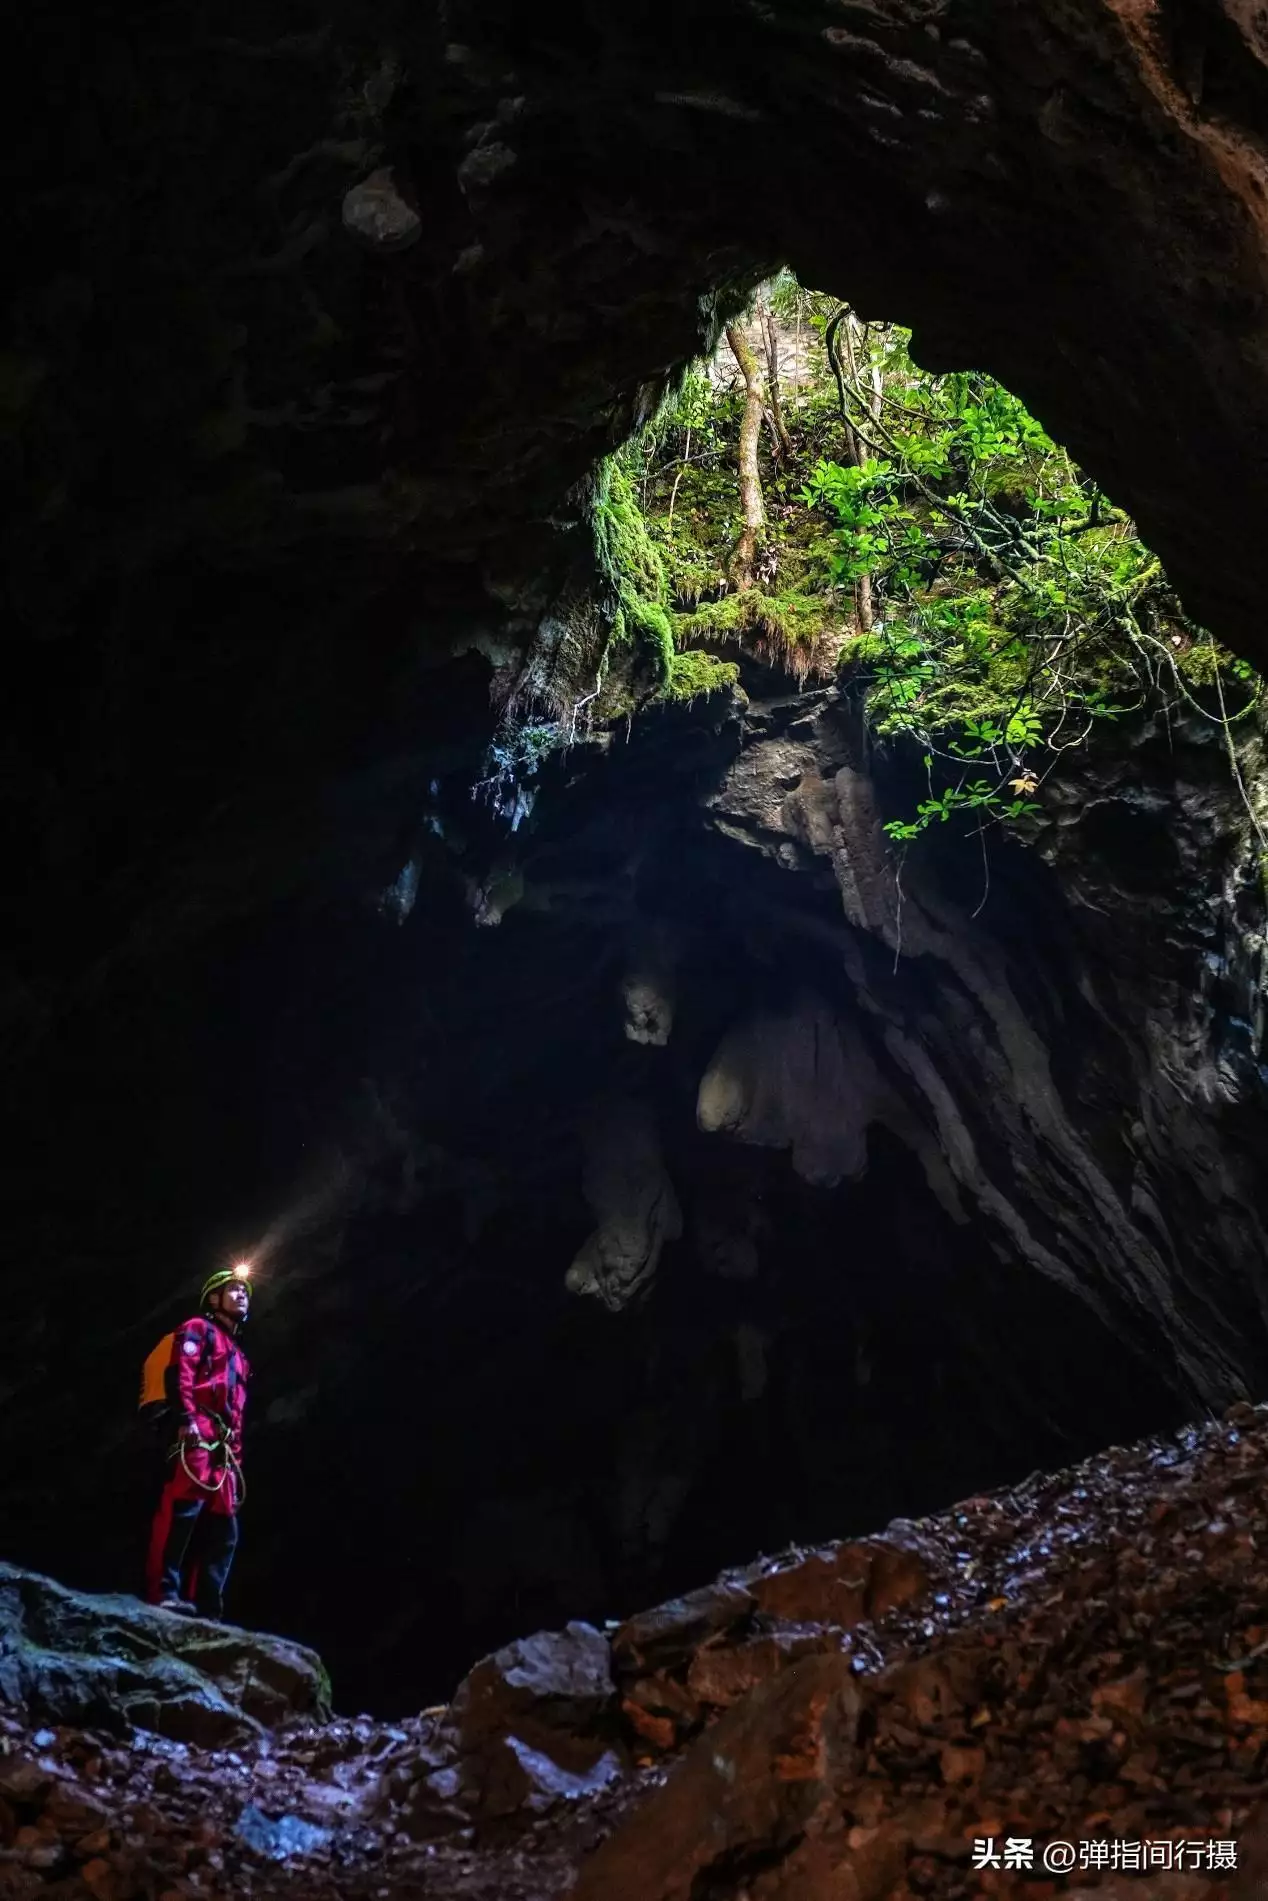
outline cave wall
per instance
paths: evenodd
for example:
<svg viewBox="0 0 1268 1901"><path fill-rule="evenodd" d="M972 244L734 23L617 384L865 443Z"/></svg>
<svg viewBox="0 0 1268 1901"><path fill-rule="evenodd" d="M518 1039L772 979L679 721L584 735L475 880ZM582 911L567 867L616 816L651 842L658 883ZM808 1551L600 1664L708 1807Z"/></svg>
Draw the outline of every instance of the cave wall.
<svg viewBox="0 0 1268 1901"><path fill-rule="evenodd" d="M904 865L901 905L874 811L914 795L911 760L869 744L849 693L808 690L752 667L749 694L665 711L548 769L535 809L480 888L443 846L471 803L459 778L413 901L297 908L266 937L229 932L201 970L184 947L160 990L167 1033L153 1037L154 994L60 1054L42 1111L65 1164L64 1194L16 1193L11 1227L44 1270L17 1307L19 1359L3 1417L38 1450L8 1467L2 1502L16 1556L92 1586L127 1576L149 1475L130 1464L127 1421L135 1365L201 1268L191 1244L256 1251L261 1262L248 1506L237 1610L321 1645L348 1699L404 1706L444 1693L472 1654L527 1626L619 1612L788 1539L860 1531L1263 1389L1268 1372L1260 1190L1268 1131L1255 1011L1262 990L1263 898L1245 816L1205 726L1140 727L1066 771L1030 844L991 837L985 882L980 841L938 829ZM68 1094L95 1067L106 1089ZM125 1078L129 1115L110 1109Z"/></svg>
<svg viewBox="0 0 1268 1901"><path fill-rule="evenodd" d="M600 762L563 761L527 854L471 796L498 708L517 692L567 698L599 627L578 483L713 335L731 300L782 260L871 313L909 322L931 368L981 364L1017 390L1138 520L1194 612L1248 654L1263 654L1254 548L1264 501L1263 23L1242 3L882 0L844 4L394 8L28 9L9 66L44 109L8 168L17 270L0 370L9 666L0 723L7 823L0 1003L7 1172L3 1508L17 1554L90 1584L118 1583L148 1481L126 1452L134 1365L211 1254L268 1240L244 1611L324 1642L357 1685L441 1689L486 1637L639 1600L790 1532L876 1520L1262 1383L1261 893L1209 742L1152 731L1102 757L1028 857L1002 851L981 914L978 857L941 854L896 908L873 805L903 764L868 756L845 708L754 680L755 708L673 714ZM379 1648L347 1632L346 1601L374 1592L385 1621ZM636 1170L604 1165L602 1128L638 1129Z"/></svg>

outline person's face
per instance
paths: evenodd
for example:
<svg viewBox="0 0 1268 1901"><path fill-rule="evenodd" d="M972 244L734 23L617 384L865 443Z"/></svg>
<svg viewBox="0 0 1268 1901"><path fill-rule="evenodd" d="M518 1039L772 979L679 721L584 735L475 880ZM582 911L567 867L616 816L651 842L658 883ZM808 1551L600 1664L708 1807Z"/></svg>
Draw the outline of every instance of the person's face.
<svg viewBox="0 0 1268 1901"><path fill-rule="evenodd" d="M244 1320L249 1313L250 1301L250 1289L245 1281L235 1280L226 1284L218 1293L219 1310L228 1317L236 1321Z"/></svg>

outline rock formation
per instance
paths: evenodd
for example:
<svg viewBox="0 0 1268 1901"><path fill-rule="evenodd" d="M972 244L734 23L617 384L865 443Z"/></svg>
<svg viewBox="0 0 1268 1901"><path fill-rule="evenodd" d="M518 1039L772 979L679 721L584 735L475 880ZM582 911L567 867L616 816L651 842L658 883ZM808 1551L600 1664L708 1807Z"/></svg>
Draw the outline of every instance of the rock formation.
<svg viewBox="0 0 1268 1901"><path fill-rule="evenodd" d="M868 749L849 702L745 665L750 696L677 709L548 768L531 802L496 719L508 705L560 715L592 688L606 620L585 520L584 480L774 263L914 328L922 361L997 371L1134 514L1194 613L1247 653L1263 652L1256 550L1264 498L1264 26L1249 5L869 0L724 10L662 1L640 10L334 7L305 25L271 5L72 24L59 7L28 10L10 62L49 130L22 145L9 184L20 270L5 349L8 621L18 642L0 724L9 808L0 1004L8 1119L6 1431L37 1448L0 1477L14 1554L88 1586L125 1580L136 1548L114 1493L134 1369L211 1253L260 1241L266 1267L243 1610L271 1624L275 1605L371 1687L411 1700L525 1627L631 1608L766 1544L879 1522L1262 1388L1268 1370L1261 1214L1263 901L1255 848L1209 732L1142 727L1076 774L1028 850L939 841L897 881L879 820L906 762ZM373 1634L338 1627L370 1579L382 1615ZM312 1498L329 1485L346 1515L336 1550Z"/></svg>
<svg viewBox="0 0 1268 1901"><path fill-rule="evenodd" d="M365 1701L387 1684L390 1710L437 1692L466 1656L532 1624L602 1617L766 1546L932 1509L950 1497L1261 1390L1267 1374L1259 1181L1268 1145L1259 1037L1264 921L1253 830L1216 743L1200 721L1121 731L1057 780L1027 843L937 830L898 869L879 819L912 793L903 751L869 748L849 689L802 690L753 665L746 694L667 711L545 772L532 824L503 844L500 883L520 895L495 929L474 930L461 865L399 924L384 912L313 924L308 995L283 999L276 1024L243 1005L263 1036L233 1111L249 1135L294 1114L325 1160L316 1186L276 1224L252 1350L267 1384L250 1442L255 1478L240 1570L243 1613L272 1623L271 1591ZM40 1431L40 1491L3 1481L16 1554L88 1584L116 1583L135 1557L99 1513L100 1466L65 1427L63 1395L18 1387ZM44 1311L26 1351L126 1428L118 1366L86 1348L74 1302ZM332 1553L312 1509L312 1473L336 1461L347 1535ZM383 1616L373 1634L341 1631L338 1606L372 1582ZM149 1196L150 1159L106 1150ZM136 1268L99 1290L103 1327ZM631 1039L631 973L664 1002L644 1001ZM42 1502L52 1484L72 1506L50 1527ZM442 830L461 822L442 792L434 802ZM139 1359L153 1342L139 1329L119 1350ZM1258 741L1249 736L1243 770L1257 788ZM320 1119L302 1086L321 1076ZM386 1526L398 1561L380 1565Z"/></svg>
<svg viewBox="0 0 1268 1901"><path fill-rule="evenodd" d="M1253 1901L1262 1881L1268 1834L1260 1765L1268 1731L1268 1664L1263 1621L1268 1430L1263 1409L1239 1403L1220 1421L1142 1442L859 1541L785 1550L601 1631L581 1623L523 1638L478 1662L443 1707L395 1723L323 1718L304 1694L270 1734L254 1728L228 1748L191 1747L136 1726L41 1725L14 1713L0 1673L0 1892L19 1901L135 1901L155 1893L353 1898L415 1893L440 1901L820 1901L1025 1895L1050 1876L1059 1892L1121 1900L1137 1890L1172 1901ZM74 1616L109 1618L117 1643L153 1642L164 1614L78 1598ZM97 1661L52 1647L47 1667L93 1702ZM242 1659L269 1662L277 1641L222 1631ZM8 1586L72 1604L60 1587L9 1570ZM67 1621L46 1631L53 1647L77 1636Z"/></svg>
<svg viewBox="0 0 1268 1901"><path fill-rule="evenodd" d="M68 1590L55 1581L0 1563L0 1703L24 1716L33 1728L48 1723L120 1732L136 1729L210 1749L249 1743L295 1719L329 1715L330 1686L318 1657L298 1644L152 1609L125 1595L94 1597Z"/></svg>
<svg viewBox="0 0 1268 1901"><path fill-rule="evenodd" d="M598 1105L582 1131L585 1150L584 1194L599 1223L569 1268L564 1282L572 1293L598 1296L610 1309L619 1309L643 1291L654 1276L663 1247L681 1234L681 1215L659 1145L654 1116L646 1104L619 1100Z"/></svg>

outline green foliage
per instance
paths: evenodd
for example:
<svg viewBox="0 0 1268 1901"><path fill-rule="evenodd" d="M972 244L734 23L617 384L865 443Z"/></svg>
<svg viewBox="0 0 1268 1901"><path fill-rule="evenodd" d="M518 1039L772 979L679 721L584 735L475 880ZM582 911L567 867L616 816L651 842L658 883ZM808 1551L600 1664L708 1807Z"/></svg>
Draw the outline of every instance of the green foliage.
<svg viewBox="0 0 1268 1901"><path fill-rule="evenodd" d="M662 685L670 681L675 649L673 630L668 608L668 584L661 553L650 537L621 454L601 463L595 482L592 517L597 562L614 595L612 638L615 644L638 641L651 650Z"/></svg>
<svg viewBox="0 0 1268 1901"><path fill-rule="evenodd" d="M863 688L873 729L914 739L926 761L928 796L887 828L901 842L964 814L971 824L1024 823L1040 814L1043 781L1065 752L1131 712L1181 702L1226 725L1251 711L1262 692L1257 676L1188 622L1157 561L1132 526L1014 396L976 371L931 377L912 363L905 330L863 323L783 272L758 295L780 324L782 410L789 442L764 429L759 460L768 521L751 587L733 586L729 560L741 526L737 472L743 389L728 349L683 374L646 428L599 472L594 512L596 548L614 600L614 647L653 657L658 690L639 689L637 667L616 667L593 713L611 719L655 698L684 700L734 682L737 670L716 651L735 648L804 676L846 664ZM764 366L765 342L755 323L754 350ZM825 345L834 337L841 388Z"/></svg>
<svg viewBox="0 0 1268 1901"><path fill-rule="evenodd" d="M727 562L740 525L736 465L742 401L737 390L699 373L687 378L677 398L668 400L654 423L623 453L634 484L641 486L646 524L666 572L675 644L682 650L704 645L739 645L762 659L787 666L797 677L833 671L846 630L846 618L831 589L830 543L819 520L802 505L780 506L762 545L768 580L751 589L732 591ZM776 470L763 475L767 494L782 504L787 484Z"/></svg>
<svg viewBox="0 0 1268 1901"><path fill-rule="evenodd" d="M890 835L905 841L960 810L1009 821L1031 817L1041 808L1028 796L1063 749L1086 741L1097 724L1170 697L1192 701L1195 686L1237 684L1239 711L1248 710L1261 690L1254 673L1190 628L1155 556L1017 399L983 375L927 376L910 361L905 331L886 328L850 336L854 359L841 369L845 410L863 456L857 465L821 456L802 489L802 500L837 524L831 569L839 586L869 588L874 630L849 644L849 661L868 682L868 713L879 732L911 734L925 747L931 791L913 819L891 821ZM957 777L936 791L932 774L971 760L989 765L993 779Z"/></svg>

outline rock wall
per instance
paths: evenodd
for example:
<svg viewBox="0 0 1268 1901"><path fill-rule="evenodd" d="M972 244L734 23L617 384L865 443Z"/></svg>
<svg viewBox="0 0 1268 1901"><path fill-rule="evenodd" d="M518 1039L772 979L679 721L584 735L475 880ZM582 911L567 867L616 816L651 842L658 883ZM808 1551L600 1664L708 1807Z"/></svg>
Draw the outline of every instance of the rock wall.
<svg viewBox="0 0 1268 1901"><path fill-rule="evenodd" d="M984 838L977 904L928 879L928 859L897 871L882 830L876 786L861 765L833 694L817 712L798 711L799 744L778 729L756 737L707 804L728 835L787 867L830 862L846 918L839 953L865 1033L823 1024L815 1004L776 1033L758 1023L733 1033L700 1086L701 1126L733 1128L747 1141L792 1143L794 1169L811 1179L861 1172L865 1128L879 1120L926 1153L930 1184L955 1216L959 1197L985 1217L998 1249L1079 1292L1108 1323L1162 1333L1193 1396L1215 1403L1251 1375L1241 1321L1249 1300L1262 1324L1264 1287L1253 1265L1265 1239L1255 1184L1264 1084L1260 1039L1265 945L1257 837L1252 817L1239 805L1218 727L1191 720L1178 745L1154 723L1070 772L1032 845L1057 870L1068 918L1058 958L1039 940L1043 915L1007 916L1018 895L1007 883L991 897L990 849ZM1227 1325L1206 1319L1202 1248L1179 1238L1169 1209L1204 1207L1198 1226L1244 1264L1244 1297ZM1113 1146L1103 1114L1089 1124L1083 1105L1110 1092L1117 1100ZM1143 904L1166 946L1144 951L1135 914ZM807 1127L834 1146L831 1161L805 1149ZM1073 1068L1061 1077L1056 1039L1074 1037ZM1261 802L1259 742L1248 753L1253 799ZM786 1053L790 1033L804 1053L794 1080ZM1114 914L1122 909L1138 932L1129 947ZM874 954L878 944L894 954L887 974ZM1106 932L1084 922L1084 913L1113 920ZM1035 1011L1036 976L1049 994ZM735 1069L753 1071L747 1092Z"/></svg>
<svg viewBox="0 0 1268 1901"><path fill-rule="evenodd" d="M55 1095L50 1109L85 1135L86 1177L29 1243L60 1239L60 1268L16 1313L26 1367L7 1399L40 1451L3 1484L16 1555L84 1583L118 1586L140 1554L123 1513L104 1513L103 1460L123 1458L134 1365L173 1318L178 1265L156 1242L225 1223L224 1184L248 1158L260 1223L232 1243L261 1249L248 1507L236 1609L319 1644L351 1700L433 1700L471 1655L534 1625L619 1613L783 1540L842 1537L1263 1389L1268 1375L1260 1190L1268 1133L1257 1027L1265 921L1251 828L1207 727L1135 728L1061 776L1029 843L935 828L897 871L878 821L920 795L903 752L869 749L851 698L831 688L805 692L755 667L743 696L663 712L610 743L556 762L497 870L497 919L455 855L447 882L433 865L412 909L302 915L305 959L275 949L276 980L257 997L261 945L228 946L213 989L182 1001L234 1035L244 1068L192 1153L162 1108L199 1084L201 1047L132 1045L126 1015L102 1059L155 1097L154 1144L135 1149L94 1104ZM83 1455L83 1411L111 1422L102 1454ZM441 794L436 822L456 836L463 806ZM350 1630L345 1609L369 1596L374 1625Z"/></svg>
<svg viewBox="0 0 1268 1901"><path fill-rule="evenodd" d="M687 710L593 763L566 762L525 851L473 799L498 705L573 695L603 630L578 484L775 263L914 328L921 361L997 372L1136 516L1195 614L1252 655L1262 640L1254 550L1264 503L1263 25L1245 5L869 0L752 9L660 1L637 12L493 5L182 9L81 21L62 6L27 11L9 64L46 111L10 171L18 275L1 367L9 623L19 643L0 720L8 815L0 1002L10 1199L0 1246L11 1305L3 1427L40 1448L0 1484L15 1548L81 1582L120 1583L134 1547L117 1497L134 1369L209 1256L264 1240L275 1292L261 1303L249 1606L268 1622L278 1595L340 1661L333 1603L371 1578L385 1613L357 1668L432 1684L473 1647L702 1572L762 1537L875 1520L1263 1381L1260 891L1208 737L1151 733L1098 763L1031 854L978 858L950 851L895 890L874 809L901 762L871 760L841 710L761 683L755 711ZM590 1104L643 1117L639 1170L600 1164ZM440 1641L418 1607L462 1599L472 1628ZM348 1523L335 1551L311 1502L335 1490ZM1097 1398L1071 1399L1076 1361ZM82 1418L106 1422L85 1458Z"/></svg>

